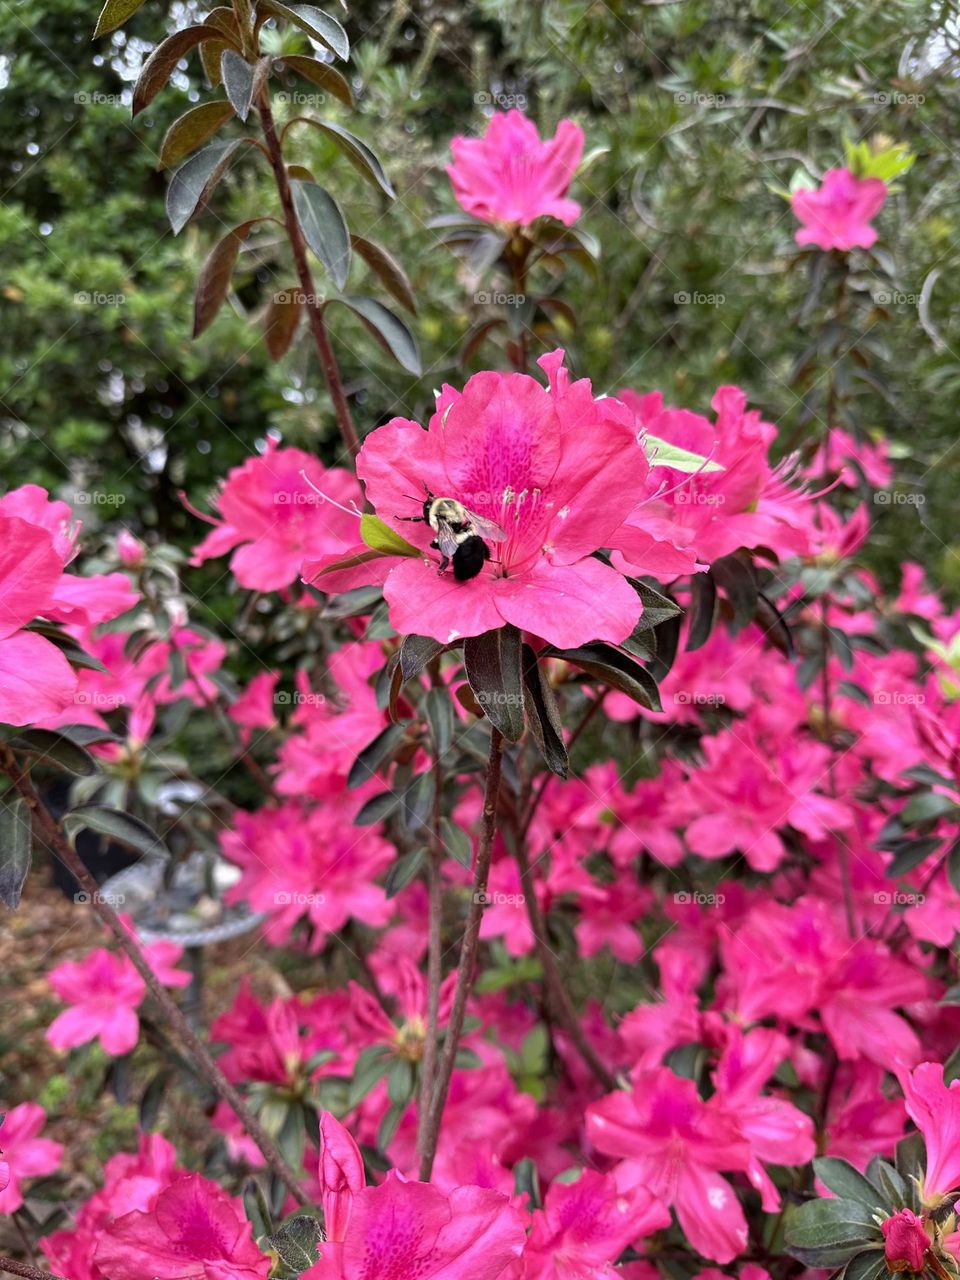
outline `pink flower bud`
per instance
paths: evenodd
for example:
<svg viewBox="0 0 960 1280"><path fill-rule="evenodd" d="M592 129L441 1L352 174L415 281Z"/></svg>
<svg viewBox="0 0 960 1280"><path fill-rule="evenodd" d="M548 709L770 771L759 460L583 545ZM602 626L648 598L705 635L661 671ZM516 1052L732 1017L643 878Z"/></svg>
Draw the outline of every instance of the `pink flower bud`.
<svg viewBox="0 0 960 1280"><path fill-rule="evenodd" d="M925 1256L931 1242L925 1230L923 1220L907 1208L881 1223L885 1243L886 1268L892 1272L907 1272L918 1273L923 1270Z"/></svg>
<svg viewBox="0 0 960 1280"><path fill-rule="evenodd" d="M325 1112L320 1115L320 1151L319 1176L322 1188L322 1201L325 1218L326 1237L328 1241L339 1242L344 1240L351 1213L353 1198L365 1187L365 1176L362 1158L354 1139L332 1114Z"/></svg>
<svg viewBox="0 0 960 1280"><path fill-rule="evenodd" d="M122 564L129 568L138 568L143 564L146 551L144 544L127 530L121 530L115 540L115 549Z"/></svg>

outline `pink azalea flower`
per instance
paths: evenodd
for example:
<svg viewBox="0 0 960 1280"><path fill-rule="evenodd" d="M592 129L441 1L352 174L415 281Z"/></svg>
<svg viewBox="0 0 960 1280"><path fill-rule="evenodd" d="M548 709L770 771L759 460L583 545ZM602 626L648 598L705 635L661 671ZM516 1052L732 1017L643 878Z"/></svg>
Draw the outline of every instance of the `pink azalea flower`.
<svg viewBox="0 0 960 1280"><path fill-rule="evenodd" d="M547 1192L542 1211L534 1213L530 1235L523 1256L525 1280L569 1280L573 1277L615 1277L612 1265L628 1245L670 1225L670 1214L644 1186L627 1184L622 1168L606 1175L585 1169L574 1182L554 1181Z"/></svg>
<svg viewBox="0 0 960 1280"><path fill-rule="evenodd" d="M542 216L554 217L569 226L580 216L580 205L566 196L583 152L584 135L579 126L569 119L561 120L553 139L541 141L536 125L518 109L505 113L492 114L484 138L454 137L451 142L454 163L447 168L456 199L466 212L487 222L526 226Z"/></svg>
<svg viewBox="0 0 960 1280"><path fill-rule="evenodd" d="M171 1144L158 1133L141 1136L138 1153L133 1154L121 1153L109 1158L104 1167L104 1185L77 1212L73 1229L59 1231L40 1238L40 1247L54 1269L73 1280L102 1280L103 1274L94 1262L94 1255L105 1226L114 1219L135 1211L147 1212L152 1209L160 1192L175 1176L176 1154Z"/></svg>
<svg viewBox="0 0 960 1280"><path fill-rule="evenodd" d="M276 686L280 677L280 671L273 670L262 672L252 678L244 690L228 709L229 717L241 728L241 739L245 744L249 741L253 728L270 728L277 723L275 695Z"/></svg>
<svg viewBox="0 0 960 1280"><path fill-rule="evenodd" d="M415 1275L421 1280L496 1280L521 1253L526 1239L522 1219L505 1196L488 1188L461 1186L445 1194L430 1184L406 1181L393 1169L380 1186L366 1187L362 1159L354 1141L340 1123L326 1112L322 1117L320 1174L325 1212L329 1208L326 1240L320 1247L320 1260L304 1274L304 1280L379 1280L388 1275Z"/></svg>
<svg viewBox="0 0 960 1280"><path fill-rule="evenodd" d="M881 1227L885 1243L885 1257L888 1271L920 1273L924 1268L926 1255L931 1243L922 1219L908 1209L904 1209L883 1221Z"/></svg>
<svg viewBox="0 0 960 1280"><path fill-rule="evenodd" d="M826 1125L825 1154L844 1158L863 1173L873 1156L890 1157L903 1133L906 1117L905 1108L901 1097L888 1098L884 1090L885 1070L875 1064L862 1059L853 1064L841 1064L831 1093Z"/></svg>
<svg viewBox="0 0 960 1280"><path fill-rule="evenodd" d="M948 1087L943 1081L943 1065L924 1061L912 1071L898 1070L897 1074L904 1092L907 1112L922 1134L926 1145L926 1169L923 1180L923 1194L925 1202L934 1204L944 1195L960 1187L960 1080L953 1080Z"/></svg>
<svg viewBox="0 0 960 1280"><path fill-rule="evenodd" d="M303 559L345 550L355 535L355 520L335 504L357 503L361 496L355 480L345 469L326 469L317 459L295 448L280 449L272 439L265 454L249 458L243 465L232 470L215 502L223 519L195 549L190 563L195 565L232 551L230 566L241 587L270 592L287 586L298 578ZM326 502L317 489L336 501Z"/></svg>
<svg viewBox="0 0 960 1280"><path fill-rule="evenodd" d="M115 1056L126 1054L136 1045L139 1034L139 1022L136 1011L145 994L145 984L127 957L111 952L104 948L96 948L80 962L66 961L49 972L48 980L55 993L71 1007L57 1016L46 1032L46 1039L55 1047L62 1050L70 1049L98 1038L105 1053Z"/></svg>
<svg viewBox="0 0 960 1280"><path fill-rule="evenodd" d="M629 635L642 611L638 596L623 576L592 554L614 543L618 529L646 492L648 467L629 411L614 398L594 399L588 381L570 382L560 350L540 359L551 388L521 374L480 373L469 379L462 393L445 386L426 432L415 422L397 418L366 437L357 467L377 514L423 554L380 559L316 578L338 558L304 566L306 575L323 589L341 590L370 581L381 582L396 631L426 635L447 643L511 624L564 648L600 639L619 643ZM491 556L477 577L458 582L449 571L439 574L439 554L429 548L435 532L424 524L407 522L421 515L424 491L458 500L477 515L499 526L506 539L489 543Z"/></svg>
<svg viewBox="0 0 960 1280"><path fill-rule="evenodd" d="M182 1174L160 1191L151 1210L129 1212L106 1226L95 1254L96 1266L113 1280L144 1280L145 1275L155 1280L266 1280L272 1264L253 1241L251 1223L245 1219L242 1201L229 1196L218 1185L197 1174Z"/></svg>
<svg viewBox="0 0 960 1280"><path fill-rule="evenodd" d="M666 1067L647 1072L633 1072L631 1091L609 1094L587 1108L587 1133L600 1151L623 1158L624 1183L645 1186L665 1204L674 1205L680 1225L692 1246L706 1257L726 1265L745 1249L749 1235L743 1209L729 1182L718 1171L751 1169L751 1150L735 1122L713 1100L705 1103L699 1098L694 1082L677 1076Z"/></svg>
<svg viewBox="0 0 960 1280"><path fill-rule="evenodd" d="M885 201L888 188L882 180L875 178L858 178L846 168L837 168L825 172L820 189L801 189L794 192L791 202L793 211L802 225L794 237L799 245L813 244L824 250L849 250L856 247L868 248L876 241L877 233L869 221L879 212Z"/></svg>
<svg viewBox="0 0 960 1280"><path fill-rule="evenodd" d="M115 538L114 548L120 561L125 567L134 569L139 568L143 565L146 554L146 548L143 543L126 529L122 529Z"/></svg>
<svg viewBox="0 0 960 1280"><path fill-rule="evenodd" d="M24 1201L22 1184L26 1179L51 1173L59 1167L64 1148L61 1143L37 1136L45 1124L46 1112L37 1103L27 1102L14 1107L6 1113L0 1124L0 1148L3 1152L2 1167L5 1171L5 1178L0 1174L0 1215L12 1213L21 1207Z"/></svg>

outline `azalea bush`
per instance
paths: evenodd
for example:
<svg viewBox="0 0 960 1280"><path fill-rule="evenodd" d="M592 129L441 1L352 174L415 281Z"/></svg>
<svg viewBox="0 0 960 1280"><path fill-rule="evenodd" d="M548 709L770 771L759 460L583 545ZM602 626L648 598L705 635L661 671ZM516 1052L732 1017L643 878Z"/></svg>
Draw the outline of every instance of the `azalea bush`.
<svg viewBox="0 0 960 1280"><path fill-rule="evenodd" d="M0 497L0 892L9 912L51 902L50 865L101 935L44 967L45 1041L63 1073L9 1102L0 1130L0 1206L9 1274L83 1280L287 1280L589 1280L786 1280L809 1269L860 1280L960 1274L960 1081L956 932L960 929L960 651L950 598L905 545L892 584L873 565L875 534L896 507L922 507L924 493L899 478L897 450L864 419L837 368L872 372L866 337L884 319L863 298L897 278L886 228L917 181L912 148L894 136L835 137L815 168L797 165L773 191L791 228L790 268L810 281L796 333L805 413L785 429L731 382L688 401L565 341L576 327L575 290L619 272L616 250L592 234L584 190L593 141L572 116L543 131L516 103L491 101L475 134L449 137L447 210L430 216L464 294L450 325L482 294L487 312L464 334L456 373L423 362L416 289L388 234L406 216L385 163L356 125L350 42L341 18L308 5L235 0L177 28L151 50L131 95L136 115L164 94L187 56L203 65L205 94L169 125L159 148L171 231L210 238L194 290L194 338L232 306L243 257L271 264L254 318L266 368L297 359L330 407L309 449L272 426L209 486L186 468L177 500L190 538L173 544L122 512L87 529L62 495L23 476ZM85 1088L137 1113L89 1179L70 1178L72 1128L55 1128ZM386 400L391 378L440 375L427 410L368 414L344 367L364 367ZM240 930L245 942L214 994L203 984L207 959ZM106 0L96 35L120 31L138 6ZM354 216L347 170L370 189L381 212ZM75 509L109 506L105 490L74 489ZM324 139L323 168L297 142L307 131Z"/></svg>

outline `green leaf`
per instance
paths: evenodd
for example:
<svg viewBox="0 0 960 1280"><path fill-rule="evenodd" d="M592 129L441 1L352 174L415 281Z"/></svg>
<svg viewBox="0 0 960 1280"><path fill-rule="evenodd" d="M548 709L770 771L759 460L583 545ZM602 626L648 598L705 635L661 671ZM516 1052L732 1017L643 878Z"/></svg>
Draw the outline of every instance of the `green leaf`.
<svg viewBox="0 0 960 1280"><path fill-rule="evenodd" d="M72 845L77 832L82 829L88 829L149 856L167 858L169 852L160 837L145 823L138 818L118 810L91 804L77 807L64 814L61 823Z"/></svg>
<svg viewBox="0 0 960 1280"><path fill-rule="evenodd" d="M366 328L384 348L409 373L419 377L422 369L418 345L406 323L387 307L376 299L358 295L345 295L338 298L332 298L325 304L342 303L358 316Z"/></svg>
<svg viewBox="0 0 960 1280"><path fill-rule="evenodd" d="M254 1237L258 1240L272 1232L273 1228L272 1215L264 1193L258 1181L253 1178L249 1178L244 1185L242 1195L246 1216L252 1224Z"/></svg>
<svg viewBox="0 0 960 1280"><path fill-rule="evenodd" d="M340 208L335 199L317 183L298 180L291 183L296 211L307 244L330 273L338 289L342 289L346 281L350 263L350 244L348 230Z"/></svg>
<svg viewBox="0 0 960 1280"><path fill-rule="evenodd" d="M946 861L946 868L948 880L952 887L956 892L960 893L960 839L953 843L949 850Z"/></svg>
<svg viewBox="0 0 960 1280"><path fill-rule="evenodd" d="M133 92L132 113L134 117L148 105L167 82L180 60L192 49L206 40L222 40L224 34L212 25L200 24L176 31L161 42L153 51L144 64Z"/></svg>
<svg viewBox="0 0 960 1280"><path fill-rule="evenodd" d="M395 812L401 807L403 796L391 790L374 796L363 805L354 819L354 825L360 826L373 825L380 823Z"/></svg>
<svg viewBox="0 0 960 1280"><path fill-rule="evenodd" d="M898 1172L891 1164L879 1157L874 1157L870 1162L866 1171L867 1178L876 1186L881 1189L889 1203L897 1210L909 1206L909 1197L906 1185Z"/></svg>
<svg viewBox="0 0 960 1280"><path fill-rule="evenodd" d="M349 40L343 27L338 21L316 7L302 4L285 4L277 0L262 0L258 7L260 12L282 17L319 42L343 61L347 60L350 51Z"/></svg>
<svg viewBox="0 0 960 1280"><path fill-rule="evenodd" d="M577 666L610 687L627 694L642 706L654 711L662 710L657 684L649 671L628 654L605 642L597 642L574 649L560 651L551 646L547 652Z"/></svg>
<svg viewBox="0 0 960 1280"><path fill-rule="evenodd" d="M226 94L238 117L245 122L252 106L255 84L255 69L242 56L232 49L226 48L221 56L221 78Z"/></svg>
<svg viewBox="0 0 960 1280"><path fill-rule="evenodd" d="M940 837L925 837L916 839L905 839L896 842L896 848L890 847L896 855L886 870L886 877L893 879L900 878L924 862L941 844Z"/></svg>
<svg viewBox="0 0 960 1280"><path fill-rule="evenodd" d="M522 735L525 727L523 686L521 668L521 633L513 626L507 625L477 637L470 637L465 640L463 648L465 669L470 686L486 716L508 742L517 742Z"/></svg>
<svg viewBox="0 0 960 1280"><path fill-rule="evenodd" d="M957 807L955 799L931 791L919 793L910 797L899 816L903 824L908 827L943 817L955 811Z"/></svg>
<svg viewBox="0 0 960 1280"><path fill-rule="evenodd" d="M526 694L524 703L527 725L549 770L561 778L567 778L569 770L569 760L563 737L562 726L556 699L546 674L532 648L524 644L522 651L523 680Z"/></svg>
<svg viewBox="0 0 960 1280"><path fill-rule="evenodd" d="M424 637L410 634L403 639L400 649L400 668L404 682L422 674L432 662L444 652L448 646L430 637Z"/></svg>
<svg viewBox="0 0 960 1280"><path fill-rule="evenodd" d="M400 264L388 251L378 244L358 235L351 234L351 245L398 303L413 314L417 311L416 302L408 276Z"/></svg>
<svg viewBox="0 0 960 1280"><path fill-rule="evenodd" d="M83 650L74 638L68 634L57 624L42 622L33 622L23 630L41 635L57 646L71 665L106 673L107 669L97 658Z"/></svg>
<svg viewBox="0 0 960 1280"><path fill-rule="evenodd" d="M106 0L99 16L94 34L94 39L109 33L123 25L143 4L145 0Z"/></svg>
<svg viewBox="0 0 960 1280"><path fill-rule="evenodd" d="M717 594L715 581L711 572L695 573L691 575L691 604L689 612L689 628L686 646L687 651L696 651L706 642L710 635L713 625Z"/></svg>
<svg viewBox="0 0 960 1280"><path fill-rule="evenodd" d="M219 99L197 105L189 110L169 127L161 144L158 168L165 168L177 162L216 133L223 124L234 116L234 109L230 101Z"/></svg>
<svg viewBox="0 0 960 1280"><path fill-rule="evenodd" d="M878 1244L869 1249L856 1254L847 1264L842 1273L842 1280L877 1280L888 1275L885 1256L882 1247Z"/></svg>
<svg viewBox="0 0 960 1280"><path fill-rule="evenodd" d="M471 869L472 861L472 846L469 835L461 828L452 823L447 817L440 817L440 836L443 848L457 862L467 870Z"/></svg>
<svg viewBox="0 0 960 1280"><path fill-rule="evenodd" d="M406 1110L406 1104L393 1104L384 1115L379 1125L376 1140L378 1149L383 1152L393 1139L400 1122Z"/></svg>
<svg viewBox="0 0 960 1280"><path fill-rule="evenodd" d="M727 596L734 613L733 628L735 634L753 620L757 609L759 590L755 569L748 556L739 552L714 560L711 569L711 574Z"/></svg>
<svg viewBox="0 0 960 1280"><path fill-rule="evenodd" d="M373 550L383 555L399 555L413 557L422 555L421 551L410 543L377 516L370 513L363 513L360 522L360 533L362 541Z"/></svg>
<svg viewBox="0 0 960 1280"><path fill-rule="evenodd" d="M318 59L299 55L283 54L283 65L319 87L323 92L328 92L348 107L354 107L354 96L349 82L343 74L328 64Z"/></svg>
<svg viewBox="0 0 960 1280"><path fill-rule="evenodd" d="M806 1261L815 1254L821 1261L813 1265L840 1265L871 1243L882 1240L880 1230L873 1218L873 1210L858 1202L841 1198L814 1200L789 1209L786 1217L785 1244L788 1252Z"/></svg>
<svg viewBox="0 0 960 1280"><path fill-rule="evenodd" d="M297 122L307 123L317 128L326 135L351 163L363 177L379 188L391 199L395 198L395 193L383 168L379 159L369 146L345 128L330 121L314 117L297 117Z"/></svg>
<svg viewBox="0 0 960 1280"><path fill-rule="evenodd" d="M14 749L26 752L37 757L40 763L58 766L78 776L93 776L101 771L95 758L63 732L40 729L25 729L15 735L8 744Z"/></svg>
<svg viewBox="0 0 960 1280"><path fill-rule="evenodd" d="M178 234L192 217L205 203L225 172L234 154L242 145L251 143L251 139L236 139L212 143L185 162L173 175L166 194L166 210L174 234Z"/></svg>
<svg viewBox="0 0 960 1280"><path fill-rule="evenodd" d="M393 1061L393 1052L389 1046L378 1044L363 1050L357 1057L347 1096L347 1109L352 1110L374 1087L389 1071Z"/></svg>
<svg viewBox="0 0 960 1280"><path fill-rule="evenodd" d="M655 629L665 622L682 614L681 608L675 601L639 579L630 579L631 584L640 597L644 612L636 625L634 634Z"/></svg>
<svg viewBox="0 0 960 1280"><path fill-rule="evenodd" d="M450 694L445 688L431 688L426 695L424 706L425 717L430 729L437 755L442 758L451 745L455 726L455 721Z"/></svg>
<svg viewBox="0 0 960 1280"><path fill-rule="evenodd" d="M198 278L195 299L193 338L197 337L212 323L228 293L233 271L242 245L255 220L251 220L240 225L229 232L218 242L205 261Z"/></svg>
<svg viewBox="0 0 960 1280"><path fill-rule="evenodd" d="M31 822L29 808L22 797L17 797L0 803L0 901L9 909L16 910L19 905L23 887L31 862Z"/></svg>
<svg viewBox="0 0 960 1280"><path fill-rule="evenodd" d="M408 830L415 831L427 826L432 814L436 790L436 781L432 769L417 775L406 789L403 796L404 824Z"/></svg>
<svg viewBox="0 0 960 1280"><path fill-rule="evenodd" d="M528 1157L524 1157L514 1165L515 1194L524 1195L528 1198L528 1209L533 1210L539 1208L542 1204L537 1166L534 1160Z"/></svg>
<svg viewBox="0 0 960 1280"><path fill-rule="evenodd" d="M167 1089L173 1078L174 1073L169 1070L161 1070L154 1075L142 1094L139 1110L139 1126L142 1132L147 1132L156 1129L160 1110Z"/></svg>
<svg viewBox="0 0 960 1280"><path fill-rule="evenodd" d="M895 1148L895 1167L908 1188L915 1189L918 1182L922 1180L926 1167L926 1150L923 1135L915 1132L900 1140Z"/></svg>
<svg viewBox="0 0 960 1280"><path fill-rule="evenodd" d="M708 460L704 456L679 447L648 433L644 433L643 444L651 467L665 466L685 473L708 472L719 472L725 469L718 463Z"/></svg>
<svg viewBox="0 0 960 1280"><path fill-rule="evenodd" d="M866 1178L845 1160L834 1157L817 1157L813 1162L815 1174L825 1186L837 1196L844 1199L855 1201L869 1208L889 1212L891 1207L885 1200L884 1195Z"/></svg>
<svg viewBox="0 0 960 1280"><path fill-rule="evenodd" d="M409 1103L413 1095L415 1084L415 1077L412 1064L409 1060L402 1058L396 1058L390 1068L387 1078L387 1093L392 1104L405 1106Z"/></svg>
<svg viewBox="0 0 960 1280"><path fill-rule="evenodd" d="M426 852L425 847L420 847L397 859L390 869L385 884L385 890L387 898L393 897L412 882L419 872L423 864Z"/></svg>
<svg viewBox="0 0 960 1280"><path fill-rule="evenodd" d="M347 785L351 789L364 784L375 777L384 764L391 760L396 750L407 734L404 725L391 724L373 739L356 757L348 774Z"/></svg>
<svg viewBox="0 0 960 1280"><path fill-rule="evenodd" d="M299 1276L318 1261L318 1245L324 1236L318 1219L307 1214L298 1214L288 1220L275 1232L267 1237L265 1242L277 1255L283 1264Z"/></svg>

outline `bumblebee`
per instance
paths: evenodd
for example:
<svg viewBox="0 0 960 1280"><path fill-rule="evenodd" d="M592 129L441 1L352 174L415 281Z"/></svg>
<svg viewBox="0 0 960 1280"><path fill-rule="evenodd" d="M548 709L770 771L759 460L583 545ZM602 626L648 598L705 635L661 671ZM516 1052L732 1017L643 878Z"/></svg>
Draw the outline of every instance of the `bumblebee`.
<svg viewBox="0 0 960 1280"><path fill-rule="evenodd" d="M399 517L404 520L426 523L436 535L430 545L441 552L440 574L451 565L456 581L467 581L479 575L485 562L490 558L490 550L485 539L496 542L504 541L507 535L499 525L472 512L456 499L436 496L428 491L422 506L422 516Z"/></svg>

